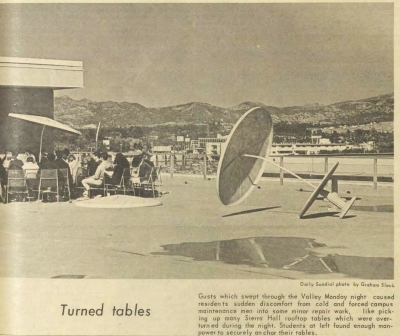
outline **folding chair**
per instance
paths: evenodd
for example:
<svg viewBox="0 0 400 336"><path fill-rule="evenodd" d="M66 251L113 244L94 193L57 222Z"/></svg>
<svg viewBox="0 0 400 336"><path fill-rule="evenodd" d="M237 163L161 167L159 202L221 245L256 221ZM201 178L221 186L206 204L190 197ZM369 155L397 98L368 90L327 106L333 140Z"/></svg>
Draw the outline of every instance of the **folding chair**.
<svg viewBox="0 0 400 336"><path fill-rule="evenodd" d="M6 203L10 202L9 201L9 194L25 194L27 199L29 199L29 193L25 177L25 172L22 170L8 170L8 180L6 188Z"/></svg>
<svg viewBox="0 0 400 336"><path fill-rule="evenodd" d="M121 177L121 179L119 183L115 185L111 183L105 183L106 192L107 194L111 191L118 192L116 191L122 190L125 196L127 191L132 191L135 195L134 189L130 187L131 169L133 168L125 168Z"/></svg>
<svg viewBox="0 0 400 336"><path fill-rule="evenodd" d="M63 192L64 190L65 192L65 187L68 193L68 200L71 201L71 193L70 178L69 169L65 168L60 168L59 170L62 175L64 178Z"/></svg>
<svg viewBox="0 0 400 336"><path fill-rule="evenodd" d="M129 193L129 191L133 192L133 195L135 195L135 191L133 187L132 189L130 178L131 178L131 168L125 168L123 174L123 175L121 178L121 182L120 184L121 186L124 190L124 196L128 190Z"/></svg>
<svg viewBox="0 0 400 336"><path fill-rule="evenodd" d="M38 189L39 180L38 182L37 175L38 169L25 169L25 177L27 186L29 193L29 200L38 198L37 197Z"/></svg>
<svg viewBox="0 0 400 336"><path fill-rule="evenodd" d="M58 171L57 169L53 169L51 170L41 170L39 185L39 199L43 200L43 195L44 193L49 194L56 194L57 202L59 201L59 186L58 175ZM56 192L51 190L55 188Z"/></svg>
<svg viewBox="0 0 400 336"><path fill-rule="evenodd" d="M89 190L88 191L88 196L90 199L93 195L92 194L93 191L101 191L99 192L103 195L101 196L106 196L107 194L107 186L111 185L112 184L106 181L107 177L105 175L104 177L101 185L97 186L91 185Z"/></svg>
<svg viewBox="0 0 400 336"><path fill-rule="evenodd" d="M24 170L25 172L25 177L27 180L30 179L37 179L37 176L38 168L36 169L28 169Z"/></svg>
<svg viewBox="0 0 400 336"><path fill-rule="evenodd" d="M76 174L76 175L74 183L76 187L79 187L79 182L81 181L80 178L81 178L82 180L84 175L86 178L86 174L84 172L82 167L78 167Z"/></svg>
<svg viewBox="0 0 400 336"><path fill-rule="evenodd" d="M141 196L141 192L152 191L153 197L154 199L156 196L156 190L158 195L158 191L156 188L156 183L158 179L158 177L157 172L156 174L157 169L156 167L152 167L148 181L143 181L139 183L134 183L134 188L138 190L139 192L139 197Z"/></svg>
<svg viewBox="0 0 400 336"><path fill-rule="evenodd" d="M155 182L156 183L156 187L158 187L162 186L162 176L161 174L162 166L157 167L159 168L155 167L157 170L157 178Z"/></svg>
<svg viewBox="0 0 400 336"><path fill-rule="evenodd" d="M100 191L101 196L106 196L107 194L107 189L111 189L112 184L111 181L110 177L106 174L105 173L101 184L102 185L90 185L90 186L89 190L87 190L89 199L90 198L93 196L95 191ZM82 185L82 181L88 177L85 177L85 178L77 180L78 186L74 189L79 190L81 190L84 194L86 190Z"/></svg>

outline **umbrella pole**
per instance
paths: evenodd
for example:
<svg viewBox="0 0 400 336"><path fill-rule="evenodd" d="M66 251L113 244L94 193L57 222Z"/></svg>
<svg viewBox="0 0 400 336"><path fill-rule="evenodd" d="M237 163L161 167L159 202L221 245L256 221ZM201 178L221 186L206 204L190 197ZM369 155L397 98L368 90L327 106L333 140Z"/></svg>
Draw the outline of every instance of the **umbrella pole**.
<svg viewBox="0 0 400 336"><path fill-rule="evenodd" d="M98 138L100 127L101 122L99 122L96 134L96 152L98 149Z"/></svg>
<svg viewBox="0 0 400 336"><path fill-rule="evenodd" d="M39 164L41 162L42 156L42 147L43 137L44 131L46 126L44 125L41 133L40 144L39 160Z"/></svg>

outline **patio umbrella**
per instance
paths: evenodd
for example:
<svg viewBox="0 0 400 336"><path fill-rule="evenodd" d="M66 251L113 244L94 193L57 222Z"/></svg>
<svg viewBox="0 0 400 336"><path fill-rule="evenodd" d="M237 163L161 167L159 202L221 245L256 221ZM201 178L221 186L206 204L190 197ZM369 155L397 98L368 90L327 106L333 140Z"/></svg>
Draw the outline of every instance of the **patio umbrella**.
<svg viewBox="0 0 400 336"><path fill-rule="evenodd" d="M40 141L40 152L39 161L41 161L42 151L43 134L46 126L49 127L65 131L66 132L79 135L83 135L78 131L69 126L49 118L35 115L17 114L13 113L9 113L8 116L18 119L31 122L38 124L43 125Z"/></svg>

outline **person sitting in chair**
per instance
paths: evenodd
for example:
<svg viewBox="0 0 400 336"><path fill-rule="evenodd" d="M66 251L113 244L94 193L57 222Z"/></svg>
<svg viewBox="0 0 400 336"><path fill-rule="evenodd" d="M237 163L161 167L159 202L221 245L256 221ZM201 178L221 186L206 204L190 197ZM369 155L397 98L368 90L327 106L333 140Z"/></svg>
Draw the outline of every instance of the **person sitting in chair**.
<svg viewBox="0 0 400 336"><path fill-rule="evenodd" d="M36 179L37 177L37 173L39 169L39 167L32 157L28 157L26 161L23 166L23 169L25 172L26 179Z"/></svg>
<svg viewBox="0 0 400 336"><path fill-rule="evenodd" d="M64 177L63 176L59 170L59 168L55 162L55 155L52 153L47 154L46 152L46 156L44 156L43 155L42 160L39 165L39 169L37 174L37 178L40 178L41 172L43 170L57 170L58 172L58 177L59 183L62 183L64 181Z"/></svg>
<svg viewBox="0 0 400 336"><path fill-rule="evenodd" d="M62 173L60 172L59 168L55 162L55 157L54 153L48 153L43 154L42 152L42 160L39 165L39 169L37 175L37 179L40 181L42 173L42 170L57 170L57 174L58 184L60 186L64 185L64 177ZM45 198L44 196L43 201L48 201L52 200L52 199L49 194L45 193ZM48 188L48 191L52 190L54 192L57 188L54 187Z"/></svg>
<svg viewBox="0 0 400 336"><path fill-rule="evenodd" d="M114 164L112 179L112 184L116 185L120 185L122 177L124 173L128 175L131 174L129 170L130 166L129 162L122 153L117 153L115 157Z"/></svg>
<svg viewBox="0 0 400 336"><path fill-rule="evenodd" d="M84 198L88 198L89 194L89 191L91 186L95 186L99 187L99 186L103 185L105 170L110 167L111 164L108 160L108 155L109 154L105 153L101 155L101 162L98 166L94 175L82 180L82 184L85 189L83 196Z"/></svg>
<svg viewBox="0 0 400 336"><path fill-rule="evenodd" d="M6 150L5 153L5 155L2 160L2 164L5 169L8 169L10 163L12 158L12 151L10 150Z"/></svg>
<svg viewBox="0 0 400 336"><path fill-rule="evenodd" d="M60 169L67 169L68 175L68 179L70 187L72 187L73 183L72 175L71 173L69 164L64 160L65 152L60 150L56 151L56 159L54 162L58 167ZM66 176L65 177L66 179Z"/></svg>
<svg viewBox="0 0 400 336"><path fill-rule="evenodd" d="M138 184L147 181L149 181L154 165L150 160L150 155L146 153L143 153L141 162L139 166L138 171L137 177L132 177L131 180L134 184Z"/></svg>
<svg viewBox="0 0 400 336"><path fill-rule="evenodd" d="M27 157L26 161L24 164L23 168L25 172L25 176L27 185L29 190L33 190L38 188L37 171L38 173L39 167L32 157Z"/></svg>
<svg viewBox="0 0 400 336"><path fill-rule="evenodd" d="M72 176L73 182L75 185L77 182L78 170L80 166L80 163L77 159L73 154L69 154L68 158L68 162Z"/></svg>
<svg viewBox="0 0 400 336"><path fill-rule="evenodd" d="M23 161L22 161L17 158L18 154L18 151L14 150L12 152L12 156L9 163L8 169L11 170L22 170L24 165Z"/></svg>
<svg viewBox="0 0 400 336"><path fill-rule="evenodd" d="M87 163L87 176L90 177L94 175L95 175L97 168L101 162L101 154L98 152L93 152L95 153L90 153L91 160Z"/></svg>

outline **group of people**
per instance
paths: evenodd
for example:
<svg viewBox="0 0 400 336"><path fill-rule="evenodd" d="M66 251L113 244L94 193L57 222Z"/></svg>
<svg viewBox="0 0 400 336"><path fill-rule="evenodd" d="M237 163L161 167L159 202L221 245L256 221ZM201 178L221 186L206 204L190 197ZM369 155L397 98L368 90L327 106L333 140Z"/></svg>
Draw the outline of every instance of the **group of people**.
<svg viewBox="0 0 400 336"><path fill-rule="evenodd" d="M0 175L2 186L7 185L8 175L8 171L17 170L23 170L25 173L26 182L29 189L37 189L41 172L41 170L54 169L58 170L58 180L60 185L64 185L67 178L71 186L73 183L73 176L76 174L79 163L76 159L74 155L70 154L68 148L63 150L59 150L54 153L42 152L40 163L38 163L36 156L29 150L24 153L20 153L16 150L7 150L3 159L0 159ZM67 172L66 176L61 173L60 169L65 169Z"/></svg>
<svg viewBox="0 0 400 336"><path fill-rule="evenodd" d="M91 159L87 165L87 177L81 180L81 183L84 188L83 198L88 198L90 189L93 187L97 187L102 186L104 182L114 185L120 185L124 177L129 178L132 183L140 183L144 181L148 181L153 170L154 165L150 160L150 155L146 153L142 153L140 157L140 161L136 160L132 160L132 168L137 168L136 174L131 178L130 166L129 162L125 156L121 153L116 153L113 164L110 154L98 152L91 153Z"/></svg>
<svg viewBox="0 0 400 336"><path fill-rule="evenodd" d="M42 152L41 159L38 164L37 159L29 150L22 154L17 151L7 151L3 159L0 159L0 177L2 185L7 185L7 171L12 170L24 170L28 188L37 189L42 170L58 170L58 178L60 186L64 186L67 178L69 183L72 198L78 195L74 187L83 187L83 197L88 199L90 189L100 187L105 183L115 185L120 185L123 178L126 178L135 184L150 180L150 174L155 173L153 162L150 159L151 155L147 153L142 153L140 157L132 161L132 168L136 169L136 173L131 177L131 165L125 156L121 153L117 153L113 161L111 155L105 152L95 152L90 154L90 160L86 166L86 170L82 170L79 174L79 168L83 163L70 153L68 149L58 150L54 153ZM61 169L68 171L68 176L64 176L61 172Z"/></svg>

